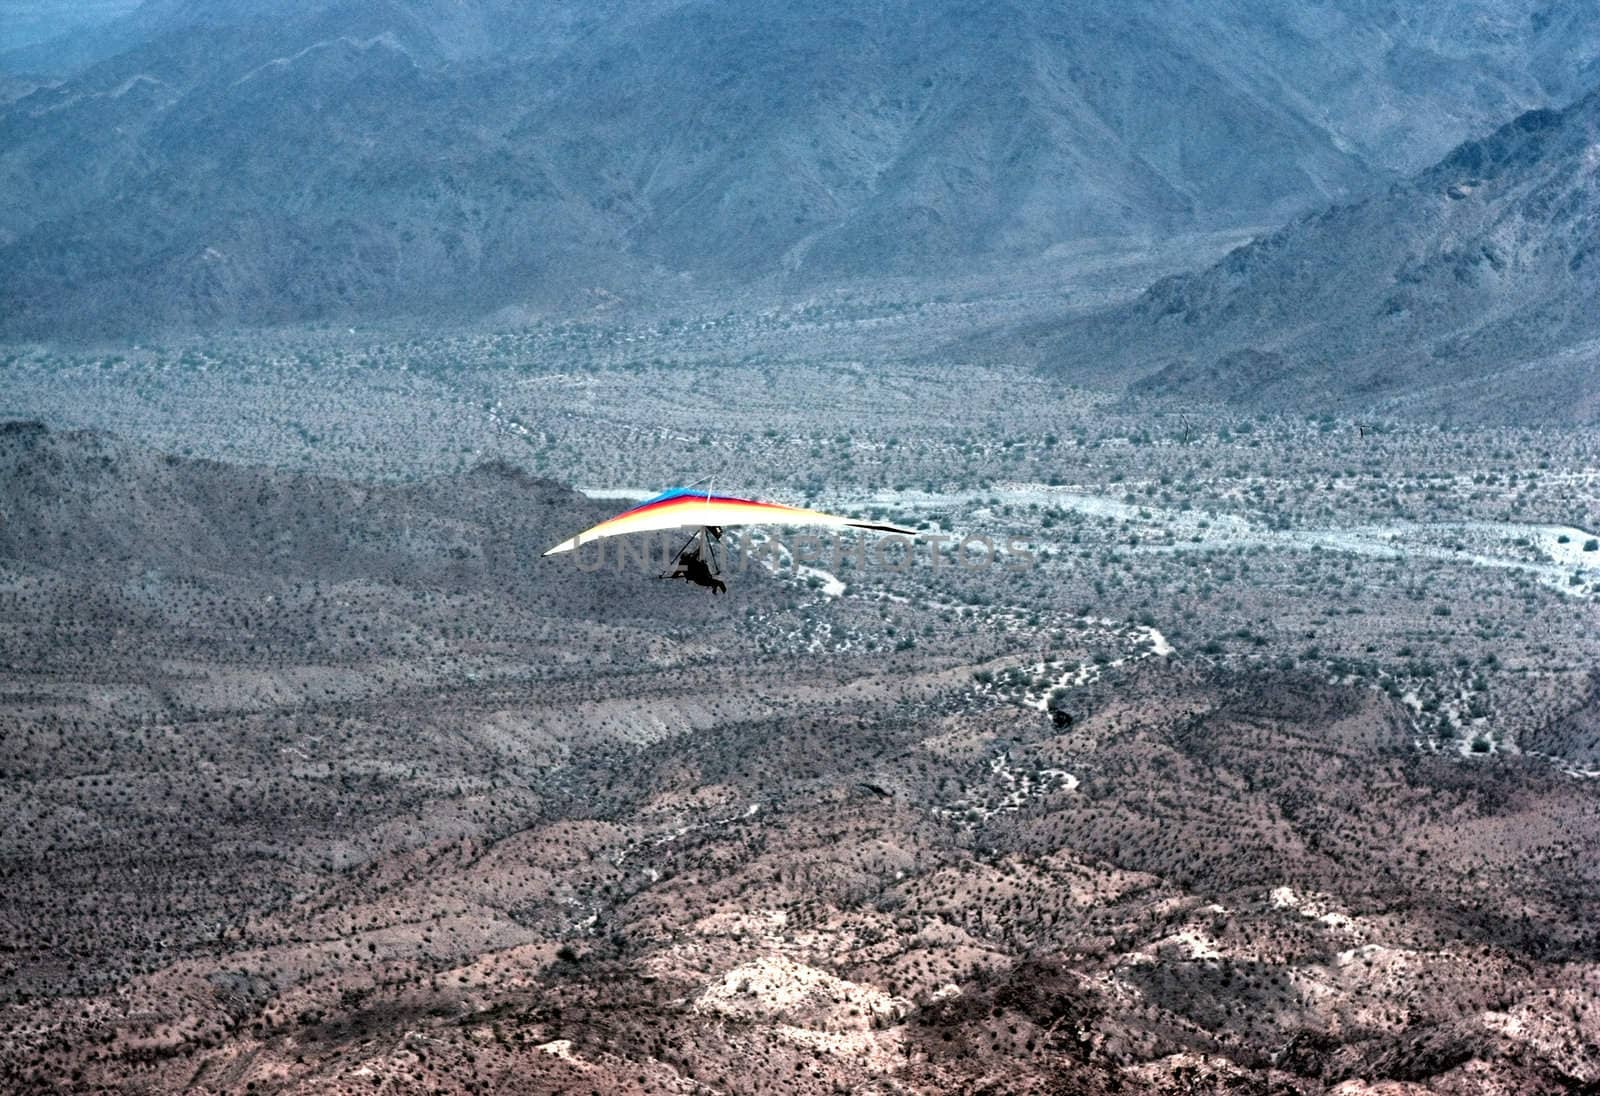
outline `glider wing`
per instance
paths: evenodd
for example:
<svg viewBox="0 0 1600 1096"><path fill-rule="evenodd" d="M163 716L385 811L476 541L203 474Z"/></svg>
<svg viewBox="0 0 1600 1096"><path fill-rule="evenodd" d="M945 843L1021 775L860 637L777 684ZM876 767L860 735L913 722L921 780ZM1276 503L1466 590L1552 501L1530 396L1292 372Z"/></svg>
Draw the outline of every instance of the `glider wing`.
<svg viewBox="0 0 1600 1096"><path fill-rule="evenodd" d="M750 524L844 527L914 536L914 530L888 524L860 520L797 507L695 491L685 488L672 488L547 550L545 556L571 551L586 543L612 536L680 528Z"/></svg>

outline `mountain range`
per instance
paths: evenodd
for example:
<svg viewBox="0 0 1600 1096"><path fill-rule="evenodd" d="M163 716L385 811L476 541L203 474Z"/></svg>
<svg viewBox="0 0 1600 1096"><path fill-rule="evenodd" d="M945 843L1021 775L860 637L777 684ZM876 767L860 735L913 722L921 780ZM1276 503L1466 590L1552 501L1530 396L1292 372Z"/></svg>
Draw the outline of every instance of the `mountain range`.
<svg viewBox="0 0 1600 1096"><path fill-rule="evenodd" d="M1037 329L1024 340L1041 362L1069 376L1130 381L1134 391L1148 396L1217 399L1254 407L1355 408L1384 405L1425 414L1593 423L1600 415L1600 163L1600 91L1562 110L1529 111L1484 139L1462 144L1434 166L1361 201L1312 214L1239 248L1205 271L1165 278L1125 306Z"/></svg>
<svg viewBox="0 0 1600 1096"><path fill-rule="evenodd" d="M298 5L155 0L94 30L0 55L9 76L0 122L0 284L8 303L0 332L31 338L410 311L471 313L580 286L788 279L791 283L886 274L948 275L1043 257L1088 238L1159 242L1177 231L1263 225L1382 187L1520 111L1566 102L1597 78L1600 30L1583 3L1539 0L1282 5L1253 0L1197 5L1168 0L1049 7L1015 3L820 3L796 9L714 1L628 0L582 5L471 0L338 0Z"/></svg>

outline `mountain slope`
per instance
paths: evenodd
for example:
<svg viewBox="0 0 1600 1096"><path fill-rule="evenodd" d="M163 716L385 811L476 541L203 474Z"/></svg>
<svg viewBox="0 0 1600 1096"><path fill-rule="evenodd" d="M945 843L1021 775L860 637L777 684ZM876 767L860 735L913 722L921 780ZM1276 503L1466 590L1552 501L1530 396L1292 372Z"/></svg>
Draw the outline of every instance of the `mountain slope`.
<svg viewBox="0 0 1600 1096"><path fill-rule="evenodd" d="M1421 3L1291 12L1254 0L1198 7L1173 0L1079 5L1069 15L1026 4L829 4L760 12L728 0L515 5L495 0L334 0L310 5L148 4L102 34L115 53L0 110L0 280L10 334L87 333L190 323L265 322L387 310L491 307L508 299L682 271L702 279L947 272L1042 255L1063 241L1264 223L1354 192L1496 120L1568 93L1592 68L1600 33L1578 6L1457 0L1447 21Z"/></svg>
<svg viewBox="0 0 1600 1096"><path fill-rule="evenodd" d="M662 583L630 566L588 574L540 557L546 547L614 512L615 505L588 500L576 492L499 462L481 465L469 472L407 485L364 483L165 455L95 431L53 432L35 421L0 422L0 561L33 574L65 576L96 592L95 605L183 598L194 583L255 606L291 597L289 591L352 584L379 598L404 599L421 591L472 600L485 599L524 623L527 637L552 620L572 639L584 630L572 620L699 620L711 614L706 598L684 597L679 583ZM740 590L760 604L775 596L753 571ZM211 606L190 624L222 627Z"/></svg>
<svg viewBox="0 0 1600 1096"><path fill-rule="evenodd" d="M1530 111L1483 140L1465 143L1432 168L1370 199L1307 217L1237 250L1206 271L1166 278L1128 305L1035 336L1044 362L1067 375L1099 380L1131 380L1135 392L1224 400L1261 407L1363 405L1382 400L1436 413L1588 421L1600 417L1600 204L1600 91L1561 111Z"/></svg>

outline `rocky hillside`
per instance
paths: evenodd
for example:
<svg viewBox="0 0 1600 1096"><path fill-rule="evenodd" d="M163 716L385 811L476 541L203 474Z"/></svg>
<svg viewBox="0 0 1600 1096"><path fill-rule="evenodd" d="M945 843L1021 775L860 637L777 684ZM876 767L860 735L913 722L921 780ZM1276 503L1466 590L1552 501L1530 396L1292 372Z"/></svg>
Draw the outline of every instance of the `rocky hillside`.
<svg viewBox="0 0 1600 1096"><path fill-rule="evenodd" d="M1128 306L1033 333L1033 353L1066 376L1130 382L1141 394L1216 399L1264 408L1333 409L1383 405L1441 415L1590 422L1600 419L1600 110L1600 93L1592 93L1566 109L1530 111L1485 139L1462 144L1435 166L1366 200L1303 218L1228 255L1209 270L1164 279Z"/></svg>
<svg viewBox="0 0 1600 1096"><path fill-rule="evenodd" d="M1354 573L1344 552L1295 552L1339 579L1276 594L1270 553L1232 547L1181 564L1184 598L1214 619L1239 598L1251 624L1307 606L1287 632L1364 656L1317 663L1244 628L1202 648L1174 609L1132 622L1110 598L1149 598L1161 584L1124 578L1097 546L1054 571L996 581L964 567L912 569L898 598L863 570L846 591L750 569L725 597L636 575L590 574L538 551L607 508L500 464L415 484L366 483L171 457L105 435L14 423L0 429L0 1092L161 1093L808 1093L1551 1093L1592 1090L1600 1077L1594 751L1592 642L1555 591L1516 609L1461 573L1409 570L1396 558ZM1540 727L1518 750L1430 744L1470 673L1496 713L1537 709ZM1443 585L1473 610L1399 620L1382 589L1409 605ZM1400 638L1428 701L1375 668L1389 638ZM1083 572L1132 590L1073 610ZM1224 584L1222 597L1189 600L1197 576Z"/></svg>
<svg viewBox="0 0 1600 1096"><path fill-rule="evenodd" d="M705 602L635 569L583 573L569 559L544 559L544 548L616 511L618 504L592 502L575 492L496 461L466 473L407 485L364 483L164 455L96 432L53 432L37 422L0 422L0 563L94 594L92 600L142 620L143 605L190 603L195 583L214 590L221 601L244 599L259 616L261 603L325 602L314 590L354 583L376 598L404 601L429 591L452 598L493 599L496 612L542 627L543 620L699 619ZM252 625L267 637L281 624L283 647L336 641L318 632L313 621L269 611ZM189 630L227 632L224 622L189 604ZM763 603L763 584L753 570L740 592Z"/></svg>

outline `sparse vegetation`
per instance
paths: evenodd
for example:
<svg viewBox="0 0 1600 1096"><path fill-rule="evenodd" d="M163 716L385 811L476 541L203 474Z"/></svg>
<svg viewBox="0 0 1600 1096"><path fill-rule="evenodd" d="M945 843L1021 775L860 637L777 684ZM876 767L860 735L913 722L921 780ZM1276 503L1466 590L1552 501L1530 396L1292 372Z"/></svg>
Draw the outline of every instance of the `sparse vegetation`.
<svg viewBox="0 0 1600 1096"><path fill-rule="evenodd" d="M881 366L874 383L907 393L905 412L856 431L842 397L858 374L825 352L839 318L823 308L801 321L729 314L703 339L694 323L442 334L352 345L311 333L98 357L30 347L14 353L5 397L15 411L116 429L231 463L212 465L98 436L10 426L0 438L0 666L7 924L0 1074L24 1090L52 1081L266 1090L284 1076L488 1091L511 1068L565 1085L758 1092L895 1084L938 1092L976 1085L976 1070L1171 1089L1190 1068L1245 1084L1273 1053L1306 1092L1345 1076L1416 1076L1420 1038L1509 1076L1596 1076L1592 910L1594 645L1596 493L1600 457L1589 434L1385 425L1360 437L1343 420L1249 415L1210 430L991 367ZM1027 544L1037 566L971 568L924 545L909 570L822 561L842 593L814 573L742 574L724 603L636 574L590 576L537 557L541 548L619 504L584 500L536 476L639 489L732 469L749 491ZM1538 1041L1457 1035L1491 1014L1538 1018ZM805 334L824 348L811 360L773 356ZM737 378L709 354L737 344ZM902 313L856 302L863 323Z"/></svg>

